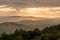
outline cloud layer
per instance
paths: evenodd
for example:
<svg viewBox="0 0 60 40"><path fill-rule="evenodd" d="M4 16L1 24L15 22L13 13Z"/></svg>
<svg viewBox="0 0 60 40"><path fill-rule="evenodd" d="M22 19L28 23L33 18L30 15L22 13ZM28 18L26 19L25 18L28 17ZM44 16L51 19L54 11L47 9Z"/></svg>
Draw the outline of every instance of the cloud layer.
<svg viewBox="0 0 60 40"><path fill-rule="evenodd" d="M15 16L13 15L17 16L21 15L19 16L23 15L22 16L24 15L27 16L31 15L29 16L42 16L42 14L44 18L46 15L46 17L50 16L55 17L57 16L58 18L60 15L60 11L59 13L60 9L60 0L0 0L0 16ZM45 7L41 9L43 9L43 11L39 11L35 14L23 13L22 13L19 11L23 8L42 8L40 7ZM17 15L17 13L18 13L18 14Z"/></svg>
<svg viewBox="0 0 60 40"><path fill-rule="evenodd" d="M8 5L9 8L10 6L14 8L27 7L38 7L42 6L53 7L58 7L56 6L60 7L60 0L0 0L0 5Z"/></svg>

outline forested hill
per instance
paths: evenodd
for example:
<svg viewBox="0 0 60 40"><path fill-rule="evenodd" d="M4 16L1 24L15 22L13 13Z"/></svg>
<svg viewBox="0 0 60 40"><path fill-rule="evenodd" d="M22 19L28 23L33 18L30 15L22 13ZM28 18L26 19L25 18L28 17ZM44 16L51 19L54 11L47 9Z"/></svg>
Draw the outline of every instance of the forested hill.
<svg viewBox="0 0 60 40"><path fill-rule="evenodd" d="M1 34L0 39L1 40L60 40L60 24L56 25L53 26L47 27L41 31L37 28L36 28L32 30L28 31L21 29L20 30L16 29L15 32L14 32L10 34L5 33L5 32Z"/></svg>
<svg viewBox="0 0 60 40"><path fill-rule="evenodd" d="M52 26L49 27L46 27L46 28L42 30L41 36L41 40L60 40L60 24Z"/></svg>
<svg viewBox="0 0 60 40"><path fill-rule="evenodd" d="M56 25L48 27L47 26L44 30L43 28L43 32L50 33L54 32L55 33L60 32L60 24Z"/></svg>
<svg viewBox="0 0 60 40"><path fill-rule="evenodd" d="M42 28L40 24L20 24L12 22L4 22L6 23L1 23L0 26L0 34L4 32L8 33L13 32L17 29L21 29L28 30L32 30L36 28L40 29L39 30L43 28L43 26Z"/></svg>

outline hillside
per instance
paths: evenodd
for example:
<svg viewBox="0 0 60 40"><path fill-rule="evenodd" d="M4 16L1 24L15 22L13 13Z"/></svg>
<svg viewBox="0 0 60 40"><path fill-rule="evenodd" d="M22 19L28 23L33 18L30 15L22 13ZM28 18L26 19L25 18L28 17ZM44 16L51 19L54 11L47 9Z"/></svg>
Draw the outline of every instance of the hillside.
<svg viewBox="0 0 60 40"><path fill-rule="evenodd" d="M5 33L5 32L1 34L0 40L60 40L60 24L57 25L55 25L44 28L41 32L39 29L35 28L36 29L25 31L27 30L19 29L20 30L16 29L12 34L9 34ZM12 25L10 24L14 24L15 26L20 24L10 23L3 23L4 25L8 24Z"/></svg>
<svg viewBox="0 0 60 40"><path fill-rule="evenodd" d="M1 23L0 26L0 33L7 32L8 33L13 32L17 29L21 29L28 30L32 30L36 28L39 28L40 30L40 25L36 25L28 24L30 25L26 24L19 24L11 22L4 22L6 23Z"/></svg>
<svg viewBox="0 0 60 40"><path fill-rule="evenodd" d="M41 36L41 40L60 40L60 24L56 25L55 25L48 27L46 27L46 28L42 30Z"/></svg>
<svg viewBox="0 0 60 40"><path fill-rule="evenodd" d="M48 27L47 26L44 30L43 28L43 32L48 33L55 33L60 32L60 24L56 25Z"/></svg>

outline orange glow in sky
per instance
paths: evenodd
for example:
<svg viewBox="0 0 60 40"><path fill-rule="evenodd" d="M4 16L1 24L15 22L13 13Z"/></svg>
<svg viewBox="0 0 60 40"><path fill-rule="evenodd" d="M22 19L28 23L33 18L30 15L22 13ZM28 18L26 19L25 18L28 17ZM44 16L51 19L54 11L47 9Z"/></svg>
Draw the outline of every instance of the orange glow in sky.
<svg viewBox="0 0 60 40"><path fill-rule="evenodd" d="M49 18L53 18L60 17L60 7L45 7L33 8L20 8L18 12L16 9L15 9L11 7L1 6L0 7L0 16L27 16L40 17Z"/></svg>
<svg viewBox="0 0 60 40"><path fill-rule="evenodd" d="M44 17L49 18L47 17L51 18L60 17L60 15L59 17L60 13L59 15L60 12L57 12L60 10L60 7L53 7L49 8L45 7L41 7L39 8L26 8L20 9L20 12L17 12L21 15L19 16L29 16L40 17Z"/></svg>

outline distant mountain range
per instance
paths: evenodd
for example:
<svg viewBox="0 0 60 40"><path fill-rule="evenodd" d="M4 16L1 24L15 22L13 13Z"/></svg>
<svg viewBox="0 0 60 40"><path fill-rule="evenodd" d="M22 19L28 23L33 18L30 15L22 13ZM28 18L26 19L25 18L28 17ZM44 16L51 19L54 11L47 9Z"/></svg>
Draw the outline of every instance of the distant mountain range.
<svg viewBox="0 0 60 40"><path fill-rule="evenodd" d="M40 20L44 18L33 17L29 17L25 16L24 17L20 16L1 16L0 19L0 23L7 22L17 22L25 20Z"/></svg>
<svg viewBox="0 0 60 40"><path fill-rule="evenodd" d="M41 30L48 26L57 25L55 24L60 24L60 18L44 18L32 17L27 17L15 16L8 16L6 17L0 17L0 33L7 32L7 33L14 32L18 27L18 29L31 30L35 28L37 28Z"/></svg>
<svg viewBox="0 0 60 40"><path fill-rule="evenodd" d="M10 22L4 22L6 23L1 23L0 26L0 33L7 32L5 33L10 33L11 31L11 33L15 31L17 29L21 29L28 30L32 30L36 28L42 29L40 27L40 25L34 24L36 25L30 24L21 24Z"/></svg>

